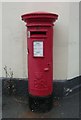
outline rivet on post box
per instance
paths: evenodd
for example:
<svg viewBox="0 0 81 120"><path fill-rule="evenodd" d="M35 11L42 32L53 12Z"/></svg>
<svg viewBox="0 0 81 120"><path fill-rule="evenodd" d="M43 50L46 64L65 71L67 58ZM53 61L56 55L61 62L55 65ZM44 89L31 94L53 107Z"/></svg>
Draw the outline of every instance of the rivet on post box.
<svg viewBox="0 0 81 120"><path fill-rule="evenodd" d="M26 22L27 30L27 39L28 57L28 82L29 100L29 108L33 111L40 111L44 112L48 111L52 108L53 104L53 24L57 20L58 16L59 15L51 13L43 12L33 12L35 13L30 13L22 15L22 20Z"/></svg>

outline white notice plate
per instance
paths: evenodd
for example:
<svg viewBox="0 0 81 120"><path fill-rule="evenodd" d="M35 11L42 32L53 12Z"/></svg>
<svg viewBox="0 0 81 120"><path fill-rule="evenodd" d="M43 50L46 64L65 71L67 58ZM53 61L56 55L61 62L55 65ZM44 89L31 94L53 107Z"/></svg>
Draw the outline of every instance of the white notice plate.
<svg viewBox="0 0 81 120"><path fill-rule="evenodd" d="M34 41L33 44L33 49L34 57L43 57L43 41Z"/></svg>

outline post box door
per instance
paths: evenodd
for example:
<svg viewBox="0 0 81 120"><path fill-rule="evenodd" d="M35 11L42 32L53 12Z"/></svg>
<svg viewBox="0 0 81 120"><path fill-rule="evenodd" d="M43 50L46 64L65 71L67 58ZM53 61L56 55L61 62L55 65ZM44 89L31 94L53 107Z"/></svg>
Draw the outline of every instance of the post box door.
<svg viewBox="0 0 81 120"><path fill-rule="evenodd" d="M50 42L49 39L46 37L45 39L42 35L42 37L32 37L28 38L28 69L29 73L28 71L29 81L29 92L34 95L44 96L50 94L51 94L52 90L52 76L53 78L52 73L52 42L50 37Z"/></svg>

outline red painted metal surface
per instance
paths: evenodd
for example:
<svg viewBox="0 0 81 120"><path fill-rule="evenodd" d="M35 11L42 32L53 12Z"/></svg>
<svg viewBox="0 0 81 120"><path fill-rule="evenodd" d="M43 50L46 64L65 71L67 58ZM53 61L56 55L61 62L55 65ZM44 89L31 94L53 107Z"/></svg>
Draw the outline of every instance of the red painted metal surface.
<svg viewBox="0 0 81 120"><path fill-rule="evenodd" d="M55 22L58 17L58 15L57 14L42 12L34 12L36 13L31 13L23 15L22 16L22 20L24 20L27 24L26 23L27 29L27 39L28 57L28 84L29 94L35 96L47 96L52 94L53 88L52 84L53 78L53 22Z"/></svg>

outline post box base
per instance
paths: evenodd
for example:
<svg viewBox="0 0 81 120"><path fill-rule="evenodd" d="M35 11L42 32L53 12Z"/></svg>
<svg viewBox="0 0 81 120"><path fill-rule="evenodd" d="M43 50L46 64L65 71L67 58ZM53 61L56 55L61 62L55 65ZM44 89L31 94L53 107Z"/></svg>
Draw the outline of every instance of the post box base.
<svg viewBox="0 0 81 120"><path fill-rule="evenodd" d="M37 112L46 112L52 109L53 105L53 93L52 95L44 97L41 97L29 95L29 108L32 110L30 111Z"/></svg>

